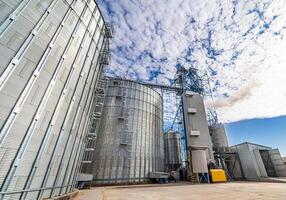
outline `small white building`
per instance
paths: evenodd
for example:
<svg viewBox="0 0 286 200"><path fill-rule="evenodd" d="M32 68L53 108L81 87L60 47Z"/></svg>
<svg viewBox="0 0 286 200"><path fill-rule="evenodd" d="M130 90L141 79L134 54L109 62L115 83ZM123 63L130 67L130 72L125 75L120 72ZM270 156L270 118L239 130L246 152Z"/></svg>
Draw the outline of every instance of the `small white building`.
<svg viewBox="0 0 286 200"><path fill-rule="evenodd" d="M283 163L282 158L278 149L273 149L270 147L246 142L241 144L230 147L235 152L237 152L240 160L241 170L234 175L237 177L243 177L249 180L258 180L263 178L272 177L286 177L286 165Z"/></svg>

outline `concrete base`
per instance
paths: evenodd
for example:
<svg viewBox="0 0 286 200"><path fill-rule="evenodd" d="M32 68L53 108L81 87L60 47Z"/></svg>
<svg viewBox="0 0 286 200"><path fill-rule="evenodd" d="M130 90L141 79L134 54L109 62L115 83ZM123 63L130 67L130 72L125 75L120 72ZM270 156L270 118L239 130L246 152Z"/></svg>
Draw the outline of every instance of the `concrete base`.
<svg viewBox="0 0 286 200"><path fill-rule="evenodd" d="M264 182L279 183L286 183L286 177L266 177L268 178L253 179L249 179L248 181Z"/></svg>
<svg viewBox="0 0 286 200"><path fill-rule="evenodd" d="M94 180L91 184L91 187L98 187L107 186L105 187L114 186L124 186L139 185L150 184L150 182L146 180L147 181L137 182L133 182L117 183L113 183L99 184L94 182Z"/></svg>
<svg viewBox="0 0 286 200"><path fill-rule="evenodd" d="M274 183L252 182L233 182L231 183L207 184L202 184L192 185L187 183L183 184L171 184L155 185L155 184L136 186L129 186L105 187L93 188L89 190L81 190L78 196L73 200L143 200L152 199L156 200L160 199L167 200L206 200L220 200L224 199L239 200L269 200L267 199L276 200L286 199L285 187L286 185L282 183Z"/></svg>
<svg viewBox="0 0 286 200"><path fill-rule="evenodd" d="M75 191L67 194L51 198L43 198L43 200L68 200L73 199L78 195L79 191L79 190L76 189Z"/></svg>

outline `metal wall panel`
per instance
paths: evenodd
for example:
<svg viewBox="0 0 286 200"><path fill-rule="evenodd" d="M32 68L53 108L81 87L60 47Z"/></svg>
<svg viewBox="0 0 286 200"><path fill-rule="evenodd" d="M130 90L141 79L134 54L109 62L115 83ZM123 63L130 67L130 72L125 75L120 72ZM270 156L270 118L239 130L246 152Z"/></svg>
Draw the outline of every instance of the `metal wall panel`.
<svg viewBox="0 0 286 200"><path fill-rule="evenodd" d="M193 173L208 173L207 161L206 154L205 150L193 150L192 153L192 167Z"/></svg>
<svg viewBox="0 0 286 200"><path fill-rule="evenodd" d="M222 151L230 146L228 144L227 136L225 128L223 124L218 124L218 125L211 127L210 128L210 132L213 144L213 147L215 151Z"/></svg>
<svg viewBox="0 0 286 200"><path fill-rule="evenodd" d="M280 177L286 177L286 168L285 164L284 164L280 153L278 149L274 149L267 151L269 152L269 156L273 165L273 167L275 171L277 176Z"/></svg>
<svg viewBox="0 0 286 200"><path fill-rule="evenodd" d="M183 95L183 105L185 118L186 128L187 145L189 149L205 149L206 153L206 157L209 161L209 159L214 160L213 147L211 137L209 132L204 103L202 98L199 94L191 92L185 92L187 93ZM195 109L196 111L195 113L191 112L188 112L189 109Z"/></svg>
<svg viewBox="0 0 286 200"><path fill-rule="evenodd" d="M10 5L5 2L6 1L1 0L0 3L0 23L3 23L4 20L9 17L10 13L12 13L13 9L13 6Z"/></svg>
<svg viewBox="0 0 286 200"><path fill-rule="evenodd" d="M108 79L107 88L103 110L98 132L92 166L95 184L103 184L141 182L146 181L149 172L160 171L164 171L164 158L163 135L163 113L162 109L163 105L162 97L157 92L138 83L133 81L118 79Z"/></svg>
<svg viewBox="0 0 286 200"><path fill-rule="evenodd" d="M267 177L264 164L261 158L263 158L259 155L257 151L265 150L266 151L270 150L271 148L260 145L259 145L246 142L245 143L239 144L232 147L230 148L234 151L237 152L239 157L243 174L246 179L252 180L256 180L262 178L266 176Z"/></svg>
<svg viewBox="0 0 286 200"><path fill-rule="evenodd" d="M78 165L81 156L80 152L84 145L83 141L87 132L90 119L91 105L95 96L94 89L98 82L98 75L102 70L101 55L107 42L105 24L99 10L93 0L43 0L39 1L31 0L15 1L1 0L0 5L3 5L0 17L0 122L1 129L0 136L0 183L1 187L0 199L40 199L70 192L75 188Z"/></svg>
<svg viewBox="0 0 286 200"><path fill-rule="evenodd" d="M165 160L165 164L167 171L175 171L180 167L182 163L181 150L180 135L178 132L170 131L164 134L164 148Z"/></svg>

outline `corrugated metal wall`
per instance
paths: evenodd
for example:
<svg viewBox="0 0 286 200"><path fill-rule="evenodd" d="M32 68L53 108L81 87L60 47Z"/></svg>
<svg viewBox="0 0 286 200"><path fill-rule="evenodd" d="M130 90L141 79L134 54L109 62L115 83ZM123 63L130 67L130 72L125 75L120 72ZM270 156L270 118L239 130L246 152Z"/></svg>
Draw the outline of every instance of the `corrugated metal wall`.
<svg viewBox="0 0 286 200"><path fill-rule="evenodd" d="M263 161L260 156L258 151L263 150L270 150L271 148L260 145L259 145L246 142L244 143L240 144L230 147L233 151L238 153L239 158L241 165L242 171L244 178L248 179L249 180L257 180L267 175ZM239 174L235 175L235 177L239 177L241 175Z"/></svg>
<svg viewBox="0 0 286 200"><path fill-rule="evenodd" d="M178 132L170 131L164 134L164 143L165 161L165 165L167 169L167 171L175 171L181 166L182 162L181 152L180 133Z"/></svg>
<svg viewBox="0 0 286 200"><path fill-rule="evenodd" d="M218 152L227 150L229 146L228 143L227 136L225 128L223 124L218 124L218 125L210 127L210 132L214 150Z"/></svg>
<svg viewBox="0 0 286 200"><path fill-rule="evenodd" d="M260 150L260 154L263 161L263 163L267 172L267 175L271 177L286 177L286 168L285 164L284 164L280 153L278 149L272 149L268 150Z"/></svg>
<svg viewBox="0 0 286 200"><path fill-rule="evenodd" d="M65 193L73 190L78 166L83 139L88 127L91 104L94 97L94 91L102 66L99 61L100 53L105 42L105 24L94 0L0 0L1 9L0 16L0 123L1 130L0 135L0 178L1 192L8 192L26 190L23 192L14 194L0 195L0 199L36 199Z"/></svg>
<svg viewBox="0 0 286 200"><path fill-rule="evenodd" d="M110 79L107 84L107 88L102 118L99 128L95 149L93 164L94 184L103 184L146 181L149 172L160 171L164 171L163 128L163 101L161 96L154 90L133 81L117 79Z"/></svg>

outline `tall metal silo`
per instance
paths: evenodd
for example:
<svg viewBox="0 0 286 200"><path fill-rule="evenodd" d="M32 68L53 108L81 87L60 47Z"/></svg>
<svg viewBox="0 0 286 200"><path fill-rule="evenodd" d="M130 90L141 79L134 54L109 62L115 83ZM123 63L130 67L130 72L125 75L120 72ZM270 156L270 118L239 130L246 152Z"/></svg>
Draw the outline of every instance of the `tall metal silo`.
<svg viewBox="0 0 286 200"><path fill-rule="evenodd" d="M215 126L210 127L210 132L213 144L213 146L214 150L218 152L222 152L228 150L229 147L228 143L227 136L225 128L223 124L218 124Z"/></svg>
<svg viewBox="0 0 286 200"><path fill-rule="evenodd" d="M148 87L142 85L134 81L113 78L108 80L103 113L98 133L95 149L93 164L94 184L105 184L124 183L141 182L146 181L149 172L164 171L163 128L163 100L160 94Z"/></svg>
<svg viewBox="0 0 286 200"><path fill-rule="evenodd" d="M179 168L181 167L182 161L181 152L180 133L172 131L170 131L164 134L164 146L165 158L165 162L166 170L169 171L175 171Z"/></svg>
<svg viewBox="0 0 286 200"><path fill-rule="evenodd" d="M0 27L0 162L0 186L1 190L0 199L39 199L67 193L74 190L79 161L82 155L81 150L84 146L83 140L87 132L93 99L95 98L94 88L96 87L103 65L101 57L107 43L107 33L105 24L101 14L94 0L6 0L1 2Z"/></svg>

